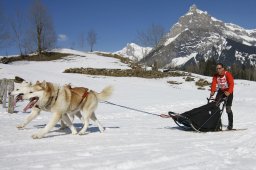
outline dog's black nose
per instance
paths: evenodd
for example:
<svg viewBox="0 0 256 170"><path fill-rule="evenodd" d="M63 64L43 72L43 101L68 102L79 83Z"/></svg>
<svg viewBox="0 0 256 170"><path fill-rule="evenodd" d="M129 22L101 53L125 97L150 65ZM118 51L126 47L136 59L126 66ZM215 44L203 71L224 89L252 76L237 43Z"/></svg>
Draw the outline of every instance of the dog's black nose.
<svg viewBox="0 0 256 170"><path fill-rule="evenodd" d="M11 92L9 92L8 95L11 95Z"/></svg>
<svg viewBox="0 0 256 170"><path fill-rule="evenodd" d="M18 96L23 96L25 94L23 93L19 93Z"/></svg>

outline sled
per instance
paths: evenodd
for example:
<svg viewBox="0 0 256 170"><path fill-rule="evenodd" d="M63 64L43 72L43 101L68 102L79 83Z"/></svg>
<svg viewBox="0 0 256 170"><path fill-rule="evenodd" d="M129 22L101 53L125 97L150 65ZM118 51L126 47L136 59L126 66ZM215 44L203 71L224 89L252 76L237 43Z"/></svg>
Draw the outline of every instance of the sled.
<svg viewBox="0 0 256 170"><path fill-rule="evenodd" d="M223 111L227 101L226 97L218 101L216 101L213 99L208 99L208 103L207 104L202 106L180 114L171 111L167 113L169 114L169 115L179 127L185 130L193 130L197 132L203 132L218 131L222 131L222 127L221 118Z"/></svg>

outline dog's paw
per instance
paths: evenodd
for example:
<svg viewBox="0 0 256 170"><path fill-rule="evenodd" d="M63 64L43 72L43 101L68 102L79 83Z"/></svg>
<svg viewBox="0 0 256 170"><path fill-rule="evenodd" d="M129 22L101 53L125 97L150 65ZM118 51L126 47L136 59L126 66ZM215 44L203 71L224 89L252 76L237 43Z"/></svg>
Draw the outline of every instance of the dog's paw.
<svg viewBox="0 0 256 170"><path fill-rule="evenodd" d="M103 128L99 128L99 130L102 134L106 129L104 126Z"/></svg>
<svg viewBox="0 0 256 170"><path fill-rule="evenodd" d="M90 133L88 132L81 132L81 131L77 134L82 135L86 135Z"/></svg>
<svg viewBox="0 0 256 170"><path fill-rule="evenodd" d="M40 139L44 136L38 133L36 133L32 135L32 138L35 139Z"/></svg>
<svg viewBox="0 0 256 170"><path fill-rule="evenodd" d="M77 131L73 131L71 134L73 135L77 135L79 133Z"/></svg>
<svg viewBox="0 0 256 170"><path fill-rule="evenodd" d="M63 131L68 127L61 127L57 130Z"/></svg>
<svg viewBox="0 0 256 170"><path fill-rule="evenodd" d="M22 129L24 129L25 125L24 124L20 124L16 126L17 128L21 130Z"/></svg>

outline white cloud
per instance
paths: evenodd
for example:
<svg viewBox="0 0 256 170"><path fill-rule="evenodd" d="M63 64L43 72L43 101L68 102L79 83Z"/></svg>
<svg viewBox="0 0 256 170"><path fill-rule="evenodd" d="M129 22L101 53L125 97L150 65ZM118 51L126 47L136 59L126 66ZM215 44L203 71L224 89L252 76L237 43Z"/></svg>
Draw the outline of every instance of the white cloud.
<svg viewBox="0 0 256 170"><path fill-rule="evenodd" d="M59 34L58 37L58 41L65 42L63 41L67 41L68 37L64 34Z"/></svg>

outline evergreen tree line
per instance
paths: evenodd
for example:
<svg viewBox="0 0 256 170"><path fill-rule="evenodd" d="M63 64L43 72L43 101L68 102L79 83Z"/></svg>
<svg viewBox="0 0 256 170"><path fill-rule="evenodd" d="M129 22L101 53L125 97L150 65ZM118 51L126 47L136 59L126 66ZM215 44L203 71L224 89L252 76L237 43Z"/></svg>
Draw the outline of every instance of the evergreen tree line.
<svg viewBox="0 0 256 170"><path fill-rule="evenodd" d="M230 71L235 79L241 79L253 81L256 81L256 67L254 66L247 67L244 65L243 65L234 64L230 66L225 68L226 70ZM213 59L208 59L210 60L204 61L205 60L199 61L200 62L196 65L190 65L184 68L185 71L191 72L207 76L213 76L216 72L216 66L217 62Z"/></svg>

